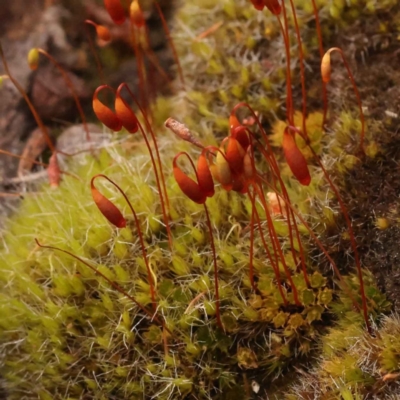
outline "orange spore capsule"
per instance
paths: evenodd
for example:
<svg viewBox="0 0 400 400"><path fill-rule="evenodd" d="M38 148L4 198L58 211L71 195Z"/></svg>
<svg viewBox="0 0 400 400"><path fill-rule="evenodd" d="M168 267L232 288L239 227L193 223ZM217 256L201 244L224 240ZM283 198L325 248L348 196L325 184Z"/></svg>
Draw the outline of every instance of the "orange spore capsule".
<svg viewBox="0 0 400 400"><path fill-rule="evenodd" d="M225 155L223 154L222 150L217 152L216 159L216 163L215 163L217 175L217 179L221 184L225 190L231 190L232 188L232 173L228 162Z"/></svg>
<svg viewBox="0 0 400 400"><path fill-rule="evenodd" d="M87 19L86 21L85 19L85 23L92 25L96 30L97 38L106 43L110 41L111 39L111 34L108 28L103 25L96 24L96 23L91 20Z"/></svg>
<svg viewBox="0 0 400 400"><path fill-rule="evenodd" d="M59 166L58 161L57 154L58 153L54 152L53 153L49 160L49 165L47 170L50 186L52 188L56 188L59 186L60 180L60 175L61 175Z"/></svg>
<svg viewBox="0 0 400 400"><path fill-rule="evenodd" d="M98 119L106 126L110 129L115 132L120 131L122 127L122 123L118 117L110 108L105 105L98 99L98 95L101 90L108 87L105 85L103 85L98 87L94 93L92 103L93 109Z"/></svg>
<svg viewBox="0 0 400 400"><path fill-rule="evenodd" d="M240 125L231 131L231 136L236 139L244 150L248 150L247 149L250 144L249 136L248 135L247 130L244 126Z"/></svg>
<svg viewBox="0 0 400 400"><path fill-rule="evenodd" d="M235 114L236 113L231 113L229 119L230 130L231 134L237 128L241 126L241 124Z"/></svg>
<svg viewBox="0 0 400 400"><path fill-rule="evenodd" d="M209 164L210 171L214 180L217 180L215 181L220 182L219 176L218 173L217 167L213 161L214 160L210 160L210 166Z"/></svg>
<svg viewBox="0 0 400 400"><path fill-rule="evenodd" d="M115 102L115 108L116 114L125 129L130 133L135 133L138 131L139 127L137 118L133 112L130 107L121 96L118 90L116 95Z"/></svg>
<svg viewBox="0 0 400 400"><path fill-rule="evenodd" d="M95 26L96 30L96 33L99 39L100 39L105 42L110 42L111 38L111 36L110 32L108 28L102 25L97 25Z"/></svg>
<svg viewBox="0 0 400 400"><path fill-rule="evenodd" d="M95 203L99 210L110 223L119 228L123 228L126 227L126 220L120 211L114 204L98 191L94 185L94 180L96 179L97 175L91 179L91 191L93 199Z"/></svg>
<svg viewBox="0 0 400 400"><path fill-rule="evenodd" d="M330 51L328 50L324 55L321 62L321 71L322 79L324 83L328 83L330 81L331 75L331 60Z"/></svg>
<svg viewBox="0 0 400 400"><path fill-rule="evenodd" d="M234 179L232 186L232 190L238 192L242 194L246 194L248 191L248 183L245 179L243 175L241 175Z"/></svg>
<svg viewBox="0 0 400 400"><path fill-rule="evenodd" d="M110 16L114 22L115 23L119 25L125 22L126 18L125 13L125 11L121 4L120 0L104 0L104 4L107 11Z"/></svg>
<svg viewBox="0 0 400 400"><path fill-rule="evenodd" d="M255 8L260 11L262 11L265 6L264 1L265 0L250 0Z"/></svg>
<svg viewBox="0 0 400 400"><path fill-rule="evenodd" d="M305 186L309 185L311 181L311 178L306 160L304 156L298 147L293 136L289 131L288 128L286 128L283 135L283 149L286 160L293 174L300 183Z"/></svg>
<svg viewBox="0 0 400 400"><path fill-rule="evenodd" d="M194 202L198 204L204 204L206 200L207 196L200 187L200 185L193 180L184 173L178 165L177 162L178 158L182 155L186 155L186 153L181 152L176 155L173 160L173 171L174 177L180 188L182 192Z"/></svg>
<svg viewBox="0 0 400 400"><path fill-rule="evenodd" d="M251 150L249 147L245 154L243 160L243 170L245 179L250 183L254 182L256 178L256 172L254 166L254 165L251 154Z"/></svg>
<svg viewBox="0 0 400 400"><path fill-rule="evenodd" d="M279 15L280 14L282 10L279 0L264 0L264 3L271 13L275 15Z"/></svg>
<svg viewBox="0 0 400 400"><path fill-rule="evenodd" d="M243 171L243 160L245 153L245 151L238 141L232 137L228 137L228 145L226 151L226 158L233 173L236 174L241 174Z"/></svg>
<svg viewBox="0 0 400 400"><path fill-rule="evenodd" d="M133 0L130 6L130 19L133 25L139 28L143 27L145 24L145 19L141 8L138 0Z"/></svg>
<svg viewBox="0 0 400 400"><path fill-rule="evenodd" d="M208 163L206 155L207 149L204 149L201 154L198 160L197 167L197 173L199 185L202 190L207 197L211 197L215 194L214 184L211 172Z"/></svg>

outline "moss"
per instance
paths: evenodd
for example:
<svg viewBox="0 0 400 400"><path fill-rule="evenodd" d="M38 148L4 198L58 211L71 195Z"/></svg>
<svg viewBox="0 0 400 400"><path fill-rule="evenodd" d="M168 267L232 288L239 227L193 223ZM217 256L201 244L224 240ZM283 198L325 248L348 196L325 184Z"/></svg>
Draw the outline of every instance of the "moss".
<svg viewBox="0 0 400 400"><path fill-rule="evenodd" d="M318 367L305 375L301 381L286 398L291 399L296 393L298 399L308 399L310 395L322 398L330 397L348 399L363 398L371 394L376 398L394 398L399 391L399 384L396 378L396 374L390 375L390 373L398 371L400 364L398 349L394 349L398 344L398 332L400 328L400 322L397 316L393 315L384 318L378 333L375 337L368 336L354 320L354 314L348 312L339 322L339 326L331 329L329 333L323 338L320 358Z"/></svg>
<svg viewBox="0 0 400 400"><path fill-rule="evenodd" d="M247 276L248 233L238 239L229 233L238 222L232 221L230 203L235 202L243 207L240 195L216 196L210 204L211 216L218 214L219 221L216 245L219 256L220 292L224 333L215 324L215 295L207 228L200 208L181 196L173 180L168 180L171 203L178 214L172 225L176 251L173 256L168 255L165 229L158 224L154 227L149 220L153 214L159 221L160 208L154 196L153 179L134 172L145 158L145 151L140 144L135 149L134 157L111 146L96 158L81 158L76 173L83 177L105 171L124 188L140 217L151 267L155 275L159 308L174 336L168 339L170 349L166 357L163 348L163 330L155 323L151 324L131 303L91 270L67 255L37 248L32 239L68 250L89 261L106 277L124 287L143 305L151 305L150 290L135 227L128 217L128 227L114 232L90 200L89 184L67 176L57 191L43 189L40 194L26 198L22 203L19 212L9 223L3 239L5 244L2 253L2 278L7 286L0 299L3 325L3 343L17 343L17 349L6 346L8 355L2 372L10 392L17 397L26 390L41 397L47 392L55 396L67 392L69 396L96 396L106 392L108 399L134 393L142 396L145 386L147 395L164 392L169 396L190 391L206 398L232 384L242 385L237 375L241 368L257 369L257 373L274 374L284 369L297 352L309 353L313 347L303 347L303 341L322 333L319 321L327 316L327 308L333 300L327 279L316 272L311 278L312 289L306 289L301 274L294 274L304 307L285 310L269 269L262 261L260 239L256 238L257 271L260 294L254 298ZM125 215L129 215L127 207L109 186L102 185L101 190L120 207ZM164 157L176 150L176 140L169 138L163 141ZM237 355L235 348L238 343L251 355L257 348L257 362L249 363L242 350ZM275 329L274 341L265 343L262 331L269 327ZM249 218L246 210L242 208L238 221ZM188 365L198 365L186 377ZM38 379L38 384L33 391L30 382ZM205 381L208 388L205 395L201 395ZM283 240L288 230L282 230ZM153 365L151 374L147 367Z"/></svg>
<svg viewBox="0 0 400 400"><path fill-rule="evenodd" d="M189 102L182 96L175 112L191 126L199 125L211 127L217 137L224 137L227 125L220 122L221 115L228 115L233 107L240 101L246 101L258 111L269 124L274 125L277 117L283 117L282 110L285 85L285 56L278 23L272 14L265 13L261 16L254 8L249 7L248 0L231 1L223 0L216 3L202 4L184 3L177 15L178 22L177 43L187 79L190 83ZM397 4L396 0L379 1L363 1L349 2L339 1L316 1L322 23L323 36L326 43L338 45L332 33L339 29L344 29L356 21L374 19L382 15L387 16ZM312 2L295 1L298 11L298 21L303 41L304 52L310 63L318 63L318 42L315 34ZM315 86L308 84L307 88L314 101L321 102L320 91L318 87L318 98L314 97ZM299 66L293 68L294 83L299 84ZM297 58L298 48L293 42L292 57ZM293 23L290 27L292 40L294 41ZM296 108L301 109L301 103L295 99ZM203 37L210 27L211 32ZM189 29L192 35L184 34ZM183 112L179 113L180 107Z"/></svg>

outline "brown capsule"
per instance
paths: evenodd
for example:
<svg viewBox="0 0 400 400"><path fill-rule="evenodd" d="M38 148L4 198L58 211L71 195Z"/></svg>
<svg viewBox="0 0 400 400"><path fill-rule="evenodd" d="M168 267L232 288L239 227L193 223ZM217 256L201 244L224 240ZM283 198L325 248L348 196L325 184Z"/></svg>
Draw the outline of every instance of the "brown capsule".
<svg viewBox="0 0 400 400"><path fill-rule="evenodd" d="M96 33L99 39L100 39L105 42L110 42L111 38L111 36L110 32L108 28L102 25L96 25Z"/></svg>
<svg viewBox="0 0 400 400"><path fill-rule="evenodd" d="M101 85L95 90L92 103L93 109L98 119L106 126L110 129L115 132L120 131L122 127L122 123L116 114L108 107L104 104L98 99L98 95L100 91L106 88L110 88L106 85Z"/></svg>
<svg viewBox="0 0 400 400"><path fill-rule="evenodd" d="M264 3L265 5L272 14L277 15L281 14L282 9L280 4L279 0L264 0Z"/></svg>
<svg viewBox="0 0 400 400"><path fill-rule="evenodd" d="M265 7L264 0L250 0L253 5L256 9L257 10L262 11L264 8Z"/></svg>
<svg viewBox="0 0 400 400"><path fill-rule="evenodd" d="M91 188L92 198L99 210L108 221L115 226L119 228L123 228L126 227L126 220L120 211L114 204L98 191L94 184L94 180L102 175L95 175L91 180Z"/></svg>
<svg viewBox="0 0 400 400"><path fill-rule="evenodd" d="M303 154L298 147L292 134L290 133L288 128L286 128L283 135L283 149L286 160L293 174L300 183L305 186L309 185L311 181L311 178L306 160Z"/></svg>
<svg viewBox="0 0 400 400"><path fill-rule="evenodd" d="M215 193L213 180L209 165L207 159L206 154L208 150L204 149L199 157L197 165L197 171L198 181L199 185L207 197L212 197Z"/></svg>
<svg viewBox="0 0 400 400"><path fill-rule="evenodd" d="M324 55L321 62L321 73L323 82L327 83L330 81L331 75L331 60L330 51L328 50Z"/></svg>
<svg viewBox="0 0 400 400"><path fill-rule="evenodd" d="M222 150L221 150L217 152L215 164L217 175L217 179L226 191L227 190L231 190L232 188L232 183L233 179L231 170L227 159L225 155Z"/></svg>
<svg viewBox="0 0 400 400"><path fill-rule="evenodd" d="M229 119L230 130L231 134L237 127L241 126L241 124L235 114L236 113L231 113Z"/></svg>
<svg viewBox="0 0 400 400"><path fill-rule="evenodd" d="M226 158L228 162L232 172L235 174L241 174L243 171L243 160L245 153L245 151L239 142L239 141L232 137L228 137L228 144L226 150Z"/></svg>
<svg viewBox="0 0 400 400"><path fill-rule="evenodd" d="M254 182L256 178L256 173L254 165L254 161L252 159L251 152L249 147L244 156L243 163L243 167L245 179L250 183L250 182Z"/></svg>
<svg viewBox="0 0 400 400"><path fill-rule="evenodd" d="M139 128L138 120L134 113L130 107L121 96L119 92L117 92L115 100L115 108L116 114L125 129L130 133L136 133Z"/></svg>
<svg viewBox="0 0 400 400"><path fill-rule="evenodd" d="M248 133L247 128L241 125L239 126L238 126L232 130L231 131L231 136L237 140L240 144L243 149L246 150L250 144L250 141Z"/></svg>
<svg viewBox="0 0 400 400"><path fill-rule="evenodd" d="M122 6L120 0L104 0L104 4L107 11L110 16L114 22L115 23L119 25L125 22L126 18L125 13L125 11Z"/></svg>
<svg viewBox="0 0 400 400"><path fill-rule="evenodd" d="M204 204L207 198L207 196L202 189L199 184L185 174L177 164L178 158L183 155L187 156L191 160L188 154L184 152L180 152L174 157L173 162L173 171L174 177L179 186L183 193L193 201L198 204Z"/></svg>

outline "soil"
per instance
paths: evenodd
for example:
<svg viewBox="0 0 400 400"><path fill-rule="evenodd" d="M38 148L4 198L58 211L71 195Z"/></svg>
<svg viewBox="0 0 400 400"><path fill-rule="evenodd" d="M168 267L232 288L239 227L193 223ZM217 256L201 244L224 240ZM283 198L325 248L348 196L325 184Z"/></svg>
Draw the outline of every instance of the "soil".
<svg viewBox="0 0 400 400"><path fill-rule="evenodd" d="M347 53L352 59L352 67L356 77L366 115L367 133L371 133L381 149L375 159L365 158L345 176L344 182L338 182L355 228L362 264L371 270L376 278L380 288L392 303L395 311L400 311L400 176L399 172L400 158L400 134L399 129L400 107L400 72L398 66L400 62L400 44L396 31L383 34L376 34L380 18L376 18L369 24L359 24L344 31L339 39L343 48L347 49ZM347 109L351 101L355 101L354 94L344 74L341 81L331 84L339 89L333 90L333 103L344 104ZM387 229L379 229L376 223L378 218L385 218L389 225ZM400 6L396 6L391 15L400 13Z"/></svg>
<svg viewBox="0 0 400 400"><path fill-rule="evenodd" d="M400 152L400 47L399 32L396 23L400 10L400 2L387 13L377 14L349 23L347 27L338 29L324 44L325 49L338 46L343 50L357 84L366 118L366 137L373 137L380 149L376 158L361 158L359 163L348 173L335 176L334 168L330 172L341 193L352 220L362 264L374 274L380 289L392 303L394 311L400 311ZM340 112L352 110L355 119L359 118L357 103L352 86L338 55L332 55L332 77L328 87L330 126ZM353 253L348 240L337 239L346 230L344 220L323 239L324 244L336 261L343 273L354 267ZM321 85L319 72L320 64L319 57L307 60L309 68L307 72L306 81L308 96L308 110L322 110ZM354 137L344 150L355 155L359 140L359 132L354 132ZM296 107L301 108L301 89L298 83L293 92ZM389 228L381 230L376 225L377 218L386 218L389 224ZM382 22L387 23L386 30L382 31Z"/></svg>

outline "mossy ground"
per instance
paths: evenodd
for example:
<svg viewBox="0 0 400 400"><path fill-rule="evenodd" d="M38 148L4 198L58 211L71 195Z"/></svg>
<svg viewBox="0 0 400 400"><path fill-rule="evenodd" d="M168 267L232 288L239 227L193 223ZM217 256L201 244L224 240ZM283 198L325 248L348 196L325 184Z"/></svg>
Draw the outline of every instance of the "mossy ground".
<svg viewBox="0 0 400 400"><path fill-rule="evenodd" d="M38 194L28 195L4 232L0 268L4 289L0 296L0 311L2 374L10 398L129 399L143 398L242 399L290 396L288 386L297 380L303 383L295 395L305 398L363 398L373 390L383 397L397 392L396 382L381 385L384 374L398 372L399 357L397 342L399 322L396 316L386 318L381 326L379 313L389 309L389 304L376 287L372 276L365 272L371 317L376 320L377 330L373 339L364 331L362 319L338 285L304 227L300 224L312 286L306 289L300 272L292 265L292 273L301 295L302 306L283 306L258 233L256 237L255 267L260 293L252 293L248 273L250 200L218 189L216 196L208 201L218 256L222 318L226 332L218 328L215 321L215 297L209 237L202 208L183 197L171 175L171 161L176 151L185 150L195 154L193 149L164 132L156 122L170 198L174 253L169 251L152 170L146 150L139 138L119 137L123 142L110 145L95 157L78 157L70 167L83 181L66 177L57 191L45 189ZM239 100L248 100L262 115L265 126L270 128L279 154L278 128L283 115L283 59L276 56L282 44L272 18L257 14L247 1L223 1L219 3L205 1L200 5L186 4L179 15L177 41L186 73L187 89L170 100L160 99L154 113L160 122L169 116L183 115L190 128L199 132L203 141L212 144L227 134L229 111ZM339 117L330 137L315 129L313 144L339 182L346 182L346 204L357 222L356 211L367 210L372 216L380 200L358 203L369 179L361 179L372 166L385 165L380 171L390 171L395 156L393 125L383 132L379 113L369 123L373 128L368 132L369 154L365 162L353 156L359 126L351 93L334 89L331 104ZM61 253L37 248L33 240L67 249L88 260L108 277L122 286L142 304L151 305L147 275L133 221L129 219L128 228L116 231L109 226L91 200L88 182L95 173L106 173L126 191L140 218L152 270L157 278L158 311L174 335L167 337L168 351L163 346L163 331L121 295L82 264ZM309 189L301 188L282 162L283 175L292 200L324 241L329 252L334 256L354 293L358 296L358 281L352 273L353 265L348 242L335 199L330 193L317 166L311 165L313 180ZM335 2L321 11L328 27L336 23L344 30L347 20L355 21L354 9L368 11L375 3L349 7ZM362 235L365 231L357 224L357 239L361 244L365 266L374 265L376 240L366 241ZM290 264L287 229L283 218L277 218L274 223ZM101 185L102 190L129 216L128 207L109 185ZM192 40L194 36L221 20L224 24L206 40ZM302 28L305 35L311 38L311 9L305 9ZM320 364L307 373L300 369L311 364L322 346ZM386 232L397 232L397 218L383 213L380 217L389 219L391 225ZM384 233L372 227L369 220L367 233L382 239ZM259 62L272 59L266 79ZM321 111L318 106L308 123L320 119ZM337 82L332 86L347 89L347 81ZM386 13L394 4L388 2L380 5ZM367 247L373 251L371 264L367 263ZM309 44L309 53L316 50L315 40ZM255 383L261 386L258 395L253 389ZM316 79L310 82L310 88L319 85ZM373 100L364 88L367 103ZM293 295L285 284L289 299Z"/></svg>
<svg viewBox="0 0 400 400"><path fill-rule="evenodd" d="M181 196L172 178L167 179L173 214L174 256L169 253L151 178L147 173L136 173L150 167L142 145L128 142L117 148L111 146L96 158L89 157L76 160L75 172L82 177L104 172L125 189L141 220L152 270L157 277L159 311L174 336L168 339L170 352L164 354L161 328L133 309L132 304L86 267L67 256L38 248L33 239L68 250L94 264L103 274L124 287L143 305L151 304L148 281L134 226L114 232L92 202L87 182L66 177L57 191L48 189L23 201L19 213L9 223L3 235L2 272L5 288L1 296L4 362L2 371L12 398L38 396L45 399L54 396L73 398L140 398L156 395L160 398L189 395L195 398L233 398L233 393L243 399L244 381L255 379L262 385L266 375L280 375L294 355L300 360L314 349L317 337L331 324L333 315L324 308L335 301L342 311L349 307L347 300L343 302L331 290L332 283L317 272L311 276L312 289L307 289L300 274L293 273L304 306L284 308L276 290L271 271L264 262L260 242L256 240L255 264L260 294L252 295L248 277L249 233L241 233L250 212L248 200L221 191L208 204L216 238L220 274L222 318L226 333L216 327L211 258L207 232L200 208ZM176 139L161 140L164 155L177 149ZM110 197L127 215L127 206L109 190ZM277 228L285 231L284 225L277 220ZM272 328L274 332L265 337L265 332ZM38 382L32 389L31 380Z"/></svg>
<svg viewBox="0 0 400 400"><path fill-rule="evenodd" d="M400 355L398 350L399 342L399 322L398 315L387 316L379 323L380 327L376 336L372 337L364 332L352 319L351 313L345 318L340 321L337 327L332 329L324 339L319 360L320 364L311 373L303 371L303 377L285 397L287 400L323 399L342 399L346 400L367 399L397 399L400 390L398 368L400 360Z"/></svg>

